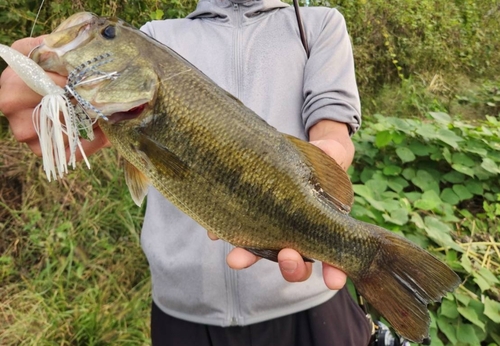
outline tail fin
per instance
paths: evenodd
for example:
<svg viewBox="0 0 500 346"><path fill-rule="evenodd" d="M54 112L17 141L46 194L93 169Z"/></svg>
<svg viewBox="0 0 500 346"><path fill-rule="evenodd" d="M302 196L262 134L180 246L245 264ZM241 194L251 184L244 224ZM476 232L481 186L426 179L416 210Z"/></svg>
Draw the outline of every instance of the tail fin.
<svg viewBox="0 0 500 346"><path fill-rule="evenodd" d="M447 292L451 291L459 285L460 279L450 268L424 250L403 238L384 230L382 234L382 244L380 250L366 272L356 278L352 278L355 285L359 292L381 315L385 317L396 331L402 336L414 342L419 342L428 337L430 318L427 308L427 303L439 301Z"/></svg>

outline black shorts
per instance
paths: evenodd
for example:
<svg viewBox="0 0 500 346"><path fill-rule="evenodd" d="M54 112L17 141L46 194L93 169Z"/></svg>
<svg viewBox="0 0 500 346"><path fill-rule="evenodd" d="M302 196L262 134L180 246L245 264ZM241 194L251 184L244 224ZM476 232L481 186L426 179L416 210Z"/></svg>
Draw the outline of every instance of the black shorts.
<svg viewBox="0 0 500 346"><path fill-rule="evenodd" d="M151 324L152 346L366 346L370 341L371 327L364 313L352 299L346 288L344 288L328 301L316 307L290 315L242 327L223 327L199 324L178 319L164 313L153 302Z"/></svg>

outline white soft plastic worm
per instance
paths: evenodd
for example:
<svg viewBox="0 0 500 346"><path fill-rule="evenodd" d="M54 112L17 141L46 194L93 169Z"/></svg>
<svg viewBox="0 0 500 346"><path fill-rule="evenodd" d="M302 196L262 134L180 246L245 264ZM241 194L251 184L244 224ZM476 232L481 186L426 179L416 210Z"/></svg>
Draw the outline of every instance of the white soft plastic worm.
<svg viewBox="0 0 500 346"><path fill-rule="evenodd" d="M43 69L32 60L19 52L7 46L0 44L0 55L7 63L31 89L43 97L41 102L35 109L33 113L33 121L35 129L39 137L42 154L44 170L47 176L48 180L62 178L67 171L68 164L74 168L76 164L76 151L78 147L89 169L90 165L80 141L78 128L75 117L75 109L65 94L65 90L53 82L47 75ZM68 138L70 157L66 160L66 151L64 141L64 133Z"/></svg>

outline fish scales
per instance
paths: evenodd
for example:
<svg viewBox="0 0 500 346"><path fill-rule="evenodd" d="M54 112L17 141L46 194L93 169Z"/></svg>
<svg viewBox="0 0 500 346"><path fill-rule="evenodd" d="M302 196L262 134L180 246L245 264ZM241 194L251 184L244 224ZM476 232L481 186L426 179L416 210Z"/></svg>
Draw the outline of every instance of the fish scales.
<svg viewBox="0 0 500 346"><path fill-rule="evenodd" d="M186 167L188 172L180 178L161 170L153 170L145 165L144 170L151 171L150 179L158 190L171 199L178 199L182 209L212 232L238 246L254 248L279 249L286 247L294 247L307 257L316 258L322 257L314 247L302 249L300 244L319 244L327 254L330 262L335 256L334 252L342 254L344 249L354 247L356 235L361 234L352 229L352 237L348 237L340 228L336 233L331 231L339 222L330 222L331 212L316 198L314 190L310 183L311 169L302 164L300 153L272 128L253 115L237 101L216 89L207 80L196 73L186 81L187 72L170 77L166 70L164 82L160 81L157 98L165 101L155 103L154 115L139 130L174 154ZM130 138L129 134L107 130L108 123L102 121L101 125L113 142L121 138ZM266 238L251 236L264 230L268 233ZM290 171L290 162L302 171L301 175L296 174L297 170ZM187 105L185 96L195 92L197 96L190 98ZM126 159L132 161L135 154L132 150ZM221 114L230 114L235 116L227 116L221 122ZM301 203L305 198L309 199L309 205ZM127 126L124 131L138 131ZM366 246L357 246L364 249L371 249ZM167 65L176 66L175 61ZM344 237L348 240L342 244ZM343 261L339 258L337 265Z"/></svg>
<svg viewBox="0 0 500 346"><path fill-rule="evenodd" d="M51 34L45 37L45 43L33 52L33 58L46 70L67 74L97 57L111 55L110 61L99 66L99 71L117 78L75 88L81 97L109 117L109 121L99 120L99 124L112 144L126 160L125 176L134 200L140 204L149 184L156 187L164 196L207 229L226 241L272 259L280 249L287 247L295 249L305 256L339 267L347 273L362 296L405 338L419 343L429 336L430 319L426 304L437 301L458 286L460 278L442 262L409 241L380 227L353 219L347 213L353 201L352 187L346 173L328 156L312 145L277 131L173 51L123 22L113 18L105 18L86 13L79 13L70 18Z"/></svg>

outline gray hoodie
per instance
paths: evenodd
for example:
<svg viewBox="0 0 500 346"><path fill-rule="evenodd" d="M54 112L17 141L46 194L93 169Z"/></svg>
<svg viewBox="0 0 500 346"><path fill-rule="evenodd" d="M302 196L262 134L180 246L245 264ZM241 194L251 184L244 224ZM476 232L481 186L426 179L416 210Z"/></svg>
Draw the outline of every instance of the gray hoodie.
<svg viewBox="0 0 500 346"><path fill-rule="evenodd" d="M351 45L342 15L336 9L320 8L303 8L302 12L311 54L308 60L301 42L293 8L277 0L200 0L196 10L185 19L154 21L143 26L143 31L172 48L196 66L219 85L234 95L278 130L307 140L308 129L320 120L329 119L347 123L353 133L358 129L360 122L360 105L355 79ZM331 298L336 293L327 289L322 278L321 263L315 263L312 277L303 283L289 283L284 280L276 263L264 260L243 271L235 271L226 266L225 257L232 247L224 241L210 241L204 229L165 200L154 188L149 191L145 220L141 237L142 246L150 265L153 285L153 299L160 309L175 317L194 322L223 326L251 324L297 312L320 304Z"/></svg>

